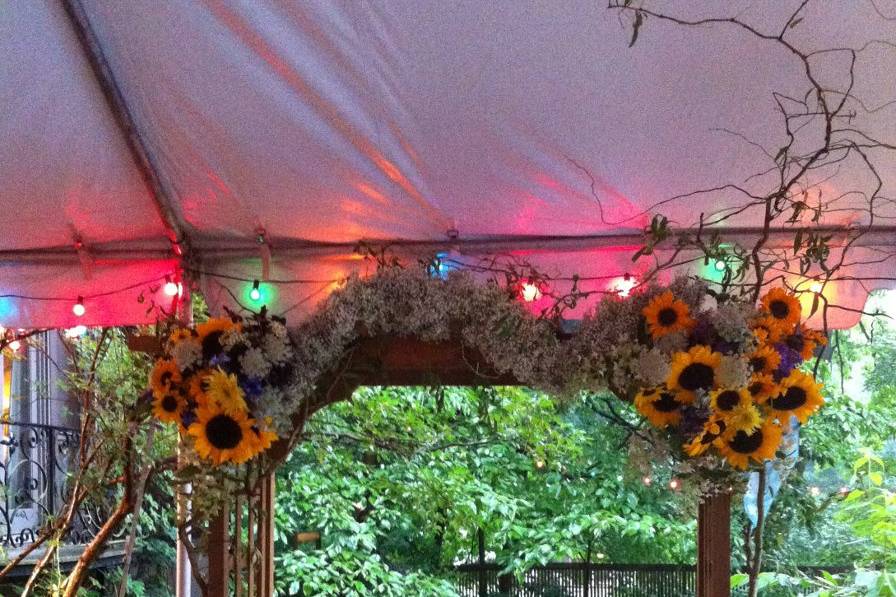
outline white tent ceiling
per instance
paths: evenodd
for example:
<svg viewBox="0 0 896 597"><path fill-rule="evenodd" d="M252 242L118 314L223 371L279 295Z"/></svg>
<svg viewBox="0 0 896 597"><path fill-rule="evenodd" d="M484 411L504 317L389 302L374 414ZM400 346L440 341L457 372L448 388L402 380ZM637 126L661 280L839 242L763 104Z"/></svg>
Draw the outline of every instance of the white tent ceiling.
<svg viewBox="0 0 896 597"><path fill-rule="evenodd" d="M689 29L649 22L634 48L616 14L592 0L559 3L408 0L345 2L69 0L73 14L48 0L0 3L0 106L0 204L8 222L0 243L0 323L22 327L143 322L158 281L178 268L169 236L178 237L189 261L203 271L249 279L262 276L255 231L263 227L272 249L272 278L314 282L273 285L272 309L298 318L333 286L326 283L360 267L350 248L360 239L443 243L457 230L456 250L469 257L498 250L524 256L554 274L611 277L639 269L629 259L639 231L658 210L682 227L744 202L742 197L725 191L659 204L672 195L743 180L769 167L768 158L743 139L717 130L726 127L770 148L780 145L783 135L771 92L803 93L801 64L774 47L726 27ZM881 19L870 2L812 4L791 36L802 44L832 46L896 39L896 20ZM896 51L875 43L861 55L855 92L871 107L896 99ZM892 278L893 204L882 203L868 245L856 250L863 277ZM833 178L819 183L826 201L867 185L867 175L846 162ZM759 3L738 13L761 28L785 21L795 2ZM215 307L243 293L246 283L204 275L204 288ZM847 193L825 225L868 221L862 197ZM881 138L896 139L896 108L885 108L863 118ZM762 219L756 208L723 223L746 239ZM886 283L881 279L863 287L842 283L839 301L861 307L868 288ZM102 86L88 57L91 41L113 84ZM896 195L896 165L891 160L881 171L887 197ZM79 321L70 312L77 295L88 297L88 314ZM124 130L110 105L116 97L134 130ZM761 176L743 183L759 193L768 188ZM138 144L149 164L140 165L127 141ZM78 13L89 34L87 40L77 36ZM700 9L725 15L727 2ZM74 244L80 237L89 253L79 257ZM838 322L847 325L855 316L843 311Z"/></svg>

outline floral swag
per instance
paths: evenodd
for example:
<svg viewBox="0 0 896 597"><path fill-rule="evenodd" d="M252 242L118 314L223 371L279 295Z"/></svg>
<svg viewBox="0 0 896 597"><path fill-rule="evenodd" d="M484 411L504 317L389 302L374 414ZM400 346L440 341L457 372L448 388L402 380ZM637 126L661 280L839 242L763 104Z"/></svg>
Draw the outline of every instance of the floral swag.
<svg viewBox="0 0 896 597"><path fill-rule="evenodd" d="M827 339L802 323L800 300L779 287L768 291L757 305L715 296L702 281L680 278L667 287L643 286L626 297L607 294L572 334L566 333L559 318L535 314L519 297L519 284L479 280L467 271L452 271L443 280L424 268L404 269L392 264L368 278L352 277L300 326L288 332L283 320L264 314L210 320L192 327L178 327L171 333L151 373L149 397L158 420L179 426L188 464L181 473L199 491L234 492L248 478L243 471L264 469L265 453L279 437L294 444L307 417L321 406L320 381L334 372L348 350L364 336L405 336L427 341L457 340L466 348L477 350L498 373L511 375L522 384L571 399L583 392L610 392L631 403L648 422L653 455L677 467L679 478L692 479L696 492L705 495L739 482L740 472L774 459L785 433L798 422L803 423L823 404L820 387L812 375L799 368Z"/></svg>

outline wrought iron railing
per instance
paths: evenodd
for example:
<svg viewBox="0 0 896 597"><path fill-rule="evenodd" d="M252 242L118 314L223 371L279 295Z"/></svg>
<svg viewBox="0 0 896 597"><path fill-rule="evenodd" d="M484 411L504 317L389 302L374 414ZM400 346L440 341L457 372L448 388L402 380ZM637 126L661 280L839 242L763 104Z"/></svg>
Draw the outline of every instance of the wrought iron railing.
<svg viewBox="0 0 896 597"><path fill-rule="evenodd" d="M56 426L3 421L0 425L0 523L0 546L5 550L16 549L34 541L51 518L60 515L67 502L68 482L76 464L80 439L78 430ZM73 544L88 543L103 522L102 507L86 502L75 514L63 541Z"/></svg>

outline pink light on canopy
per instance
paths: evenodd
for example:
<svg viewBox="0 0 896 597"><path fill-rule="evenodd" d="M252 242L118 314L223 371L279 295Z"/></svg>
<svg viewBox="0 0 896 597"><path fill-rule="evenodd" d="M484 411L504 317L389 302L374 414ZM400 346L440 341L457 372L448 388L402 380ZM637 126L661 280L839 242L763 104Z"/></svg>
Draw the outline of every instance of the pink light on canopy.
<svg viewBox="0 0 896 597"><path fill-rule="evenodd" d="M744 203L742 197L728 190L661 205L667 197L736 180L767 169L767 157L743 140L712 129L729 128L770 147L781 142L771 91L800 93L800 64L771 47L721 27L688 31L652 21L631 50L615 14L590 0L540 4L398 0L386 3L261 1L167 2L68 0L87 25L92 40L156 179L147 183L111 101L73 17L57 3L11 2L0 11L0 53L7 58L0 73L0 206L7 218L0 248L0 323L15 327L131 324L147 318L136 289L92 301L95 293L153 279L156 289L185 262L249 282L209 276L200 279L214 308L230 305L264 270L256 236L263 229L271 251L270 279L309 279L309 284L270 285L270 308L297 322L336 286L331 281L368 267L350 254L358 240L446 243L470 260L494 250L524 256L548 274L589 276L595 288L647 266L629 261L640 230L658 210L680 227ZM790 34L800 43L853 44L896 37L896 22L878 19L869 3L817 3ZM894 270L893 203L882 202L871 241L854 251L848 277L877 278L867 284L845 278L828 285L851 308L861 307L869 289L888 284ZM872 106L885 104L896 87L896 54L871 45L857 71L857 92ZM845 161L837 177L823 182L823 198L841 197L823 225L868 222L859 196L846 193L868 182L856 164ZM745 6L739 15L764 28L780 22L798 2ZM866 116L883 139L896 138L896 108ZM762 212L749 208L724 224L747 230L762 223ZM880 170L886 197L896 193L896 163ZM718 1L685 10L727 15L728 3ZM851 325L857 313L832 311L832 325ZM75 319L70 308L79 294L86 298L86 315ZM79 238L85 244L89 273L73 247ZM188 249L183 262L171 247L172 235ZM20 296L66 298L52 303Z"/></svg>

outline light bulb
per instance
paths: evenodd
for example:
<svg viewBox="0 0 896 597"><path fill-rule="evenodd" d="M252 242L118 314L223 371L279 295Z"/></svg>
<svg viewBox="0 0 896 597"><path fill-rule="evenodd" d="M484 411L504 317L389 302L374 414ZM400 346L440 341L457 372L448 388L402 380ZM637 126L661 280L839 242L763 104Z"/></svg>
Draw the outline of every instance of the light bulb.
<svg viewBox="0 0 896 597"><path fill-rule="evenodd" d="M18 340L14 340L7 346L13 351L18 351L21 346L21 342Z"/></svg>
<svg viewBox="0 0 896 597"><path fill-rule="evenodd" d="M810 492L812 496L817 496L819 495L821 490L818 486L813 486L810 488Z"/></svg>
<svg viewBox="0 0 896 597"><path fill-rule="evenodd" d="M822 282L816 281L810 285L810 291L817 294L822 292L823 287Z"/></svg>
<svg viewBox="0 0 896 597"><path fill-rule="evenodd" d="M252 289L249 294L250 299L257 302L261 299L261 294L259 286L260 286L260 282L258 280L254 280Z"/></svg>
<svg viewBox="0 0 896 597"><path fill-rule="evenodd" d="M652 484L652 480L651 477L647 476L646 475L643 479L644 486L645 485L649 486Z"/></svg>
<svg viewBox="0 0 896 597"><path fill-rule="evenodd" d="M722 272L726 270L727 268L727 263L722 259L717 259L715 262L714 267L717 271Z"/></svg>
<svg viewBox="0 0 896 597"><path fill-rule="evenodd" d="M78 317L82 316L86 313L86 309L84 305L84 300L82 296L79 296L75 305L73 305L72 310L73 314Z"/></svg>
<svg viewBox="0 0 896 597"><path fill-rule="evenodd" d="M532 302L537 300L541 298L542 294L540 290L537 285L530 282L522 284L521 291L521 296L525 302Z"/></svg>
<svg viewBox="0 0 896 597"><path fill-rule="evenodd" d="M622 297L628 297L631 291L637 284L635 277L629 274L625 274L623 277L615 279L612 284L612 290Z"/></svg>
<svg viewBox="0 0 896 597"><path fill-rule="evenodd" d="M677 479L674 479L670 480L669 485L672 490L677 490L679 487L679 482Z"/></svg>
<svg viewBox="0 0 896 597"><path fill-rule="evenodd" d="M166 276L165 281L166 279L163 289L166 296L173 297L179 295L180 289L179 284L173 281L170 276Z"/></svg>

